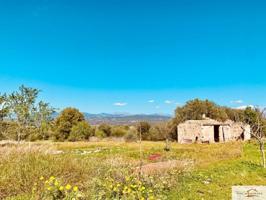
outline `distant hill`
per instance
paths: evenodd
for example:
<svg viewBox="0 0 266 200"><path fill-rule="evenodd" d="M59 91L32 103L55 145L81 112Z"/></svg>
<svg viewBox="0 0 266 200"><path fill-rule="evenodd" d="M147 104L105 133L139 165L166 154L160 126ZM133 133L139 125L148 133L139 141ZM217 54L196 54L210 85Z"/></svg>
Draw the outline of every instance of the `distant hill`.
<svg viewBox="0 0 266 200"><path fill-rule="evenodd" d="M103 113L96 114L86 113L87 112L83 113L86 119L87 120L88 120L91 125L97 125L102 123L106 123L114 125L129 125L134 124L140 121L146 121L150 123L155 123L164 122L170 120L172 116L171 115L157 114L137 114L119 113L115 114ZM60 114L56 112L56 113L53 114L53 118L55 118Z"/></svg>
<svg viewBox="0 0 266 200"><path fill-rule="evenodd" d="M112 114L104 113L96 114L84 113L85 117L90 123L90 124L95 125L103 123L106 123L116 125L127 125L134 124L140 121L146 121L152 123L164 122L170 120L172 116L168 115L154 114L123 114L125 113L119 114Z"/></svg>

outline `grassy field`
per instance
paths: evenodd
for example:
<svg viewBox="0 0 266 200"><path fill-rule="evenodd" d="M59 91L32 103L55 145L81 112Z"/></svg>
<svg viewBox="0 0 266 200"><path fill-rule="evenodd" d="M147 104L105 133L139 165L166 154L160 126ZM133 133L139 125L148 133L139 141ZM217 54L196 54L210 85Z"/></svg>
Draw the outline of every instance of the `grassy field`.
<svg viewBox="0 0 266 200"><path fill-rule="evenodd" d="M112 142L82 142L72 143L66 142L62 143L42 142L38 143L28 143L8 145L2 145L0 148L0 199L19 200L36 199L32 193L45 193L46 188L42 185L44 180L49 180L50 177L55 178L60 181L60 185L66 185L77 186L83 199L101 199L96 195L105 193L105 186L111 175L119 184L122 176L138 177L137 168L139 165L139 145L136 143ZM168 152L164 151L165 144L162 142L144 142L142 147L144 176L151 177L153 181L150 185L150 189L158 187L158 191L164 193L162 198L169 199L219 199L223 200L227 199L231 199L231 185L266 185L266 170L262 169L260 165L260 155L255 142L243 143L237 142L233 143L204 145L198 144L182 145L174 143L171 144L171 151ZM157 199L158 192L153 194L147 199ZM157 155L156 159L153 159L152 155ZM168 184L162 187L161 184Z"/></svg>

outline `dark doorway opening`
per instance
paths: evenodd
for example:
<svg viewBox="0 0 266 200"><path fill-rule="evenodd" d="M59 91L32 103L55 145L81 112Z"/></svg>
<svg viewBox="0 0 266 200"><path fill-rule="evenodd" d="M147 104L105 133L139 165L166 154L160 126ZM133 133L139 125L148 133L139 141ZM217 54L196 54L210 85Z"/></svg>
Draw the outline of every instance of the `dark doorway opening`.
<svg viewBox="0 0 266 200"><path fill-rule="evenodd" d="M243 132L240 137L242 141L243 139L244 141L244 132Z"/></svg>
<svg viewBox="0 0 266 200"><path fill-rule="evenodd" d="M221 126L217 125L214 125L214 140L215 142L219 142L219 127Z"/></svg>

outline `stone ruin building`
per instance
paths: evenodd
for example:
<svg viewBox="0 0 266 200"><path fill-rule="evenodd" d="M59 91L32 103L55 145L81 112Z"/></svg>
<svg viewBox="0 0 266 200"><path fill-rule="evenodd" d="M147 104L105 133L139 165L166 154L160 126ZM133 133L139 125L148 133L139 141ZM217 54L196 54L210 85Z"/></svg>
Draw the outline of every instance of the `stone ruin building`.
<svg viewBox="0 0 266 200"><path fill-rule="evenodd" d="M178 143L215 143L231 141L244 140L242 141L250 140L251 136L251 129L249 125L241 122L234 122L230 120L224 122L220 122L209 118L205 118L202 120L189 120L182 123L178 125L177 130L177 137Z"/></svg>

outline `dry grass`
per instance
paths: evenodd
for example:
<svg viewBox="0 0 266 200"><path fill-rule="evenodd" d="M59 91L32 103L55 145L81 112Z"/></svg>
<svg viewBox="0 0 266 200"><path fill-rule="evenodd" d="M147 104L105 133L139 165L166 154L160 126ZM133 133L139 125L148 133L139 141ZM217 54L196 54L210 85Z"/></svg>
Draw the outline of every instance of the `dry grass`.
<svg viewBox="0 0 266 200"><path fill-rule="evenodd" d="M21 143L13 143L7 142L9 143L0 144L0 154L2 158L4 158L12 155L16 155L20 154L22 156L26 154L31 154L29 153L38 154L38 153L45 154L56 154L57 152L57 151L52 144L47 144Z"/></svg>
<svg viewBox="0 0 266 200"><path fill-rule="evenodd" d="M89 197L93 193L92 189L94 184L93 179L97 178L100 179L111 169L119 170L129 168L136 168L139 164L139 143L126 143L121 141L117 142L111 141L103 142L79 142L73 143L69 142L59 143L45 142L13 144L15 143L0 145L0 200L8 197L26 194L30 194L34 183L37 182L40 176L48 177L51 176L56 176L64 183L68 183L78 185L83 192ZM231 160L241 157L242 149L242 143L234 143L207 145L198 145L192 144L188 145L172 144L172 148L170 152L166 152L163 150L166 145L162 142L143 142L143 155L144 169L145 173L161 173L176 168L182 170L186 170L192 161L195 167L205 168L212 164L225 160ZM153 163L148 159L149 155L159 152L162 156L158 163ZM84 154L78 152L89 151L94 153ZM63 151L63 154L57 154L58 151Z"/></svg>
<svg viewBox="0 0 266 200"><path fill-rule="evenodd" d="M194 164L193 163L191 160L171 160L167 161L153 163L150 163L145 165L140 168L141 167L137 167L135 171L135 172L137 175L140 171L141 168L141 174L142 173L146 175L163 174L168 172L172 170L184 171L188 170L192 168Z"/></svg>

